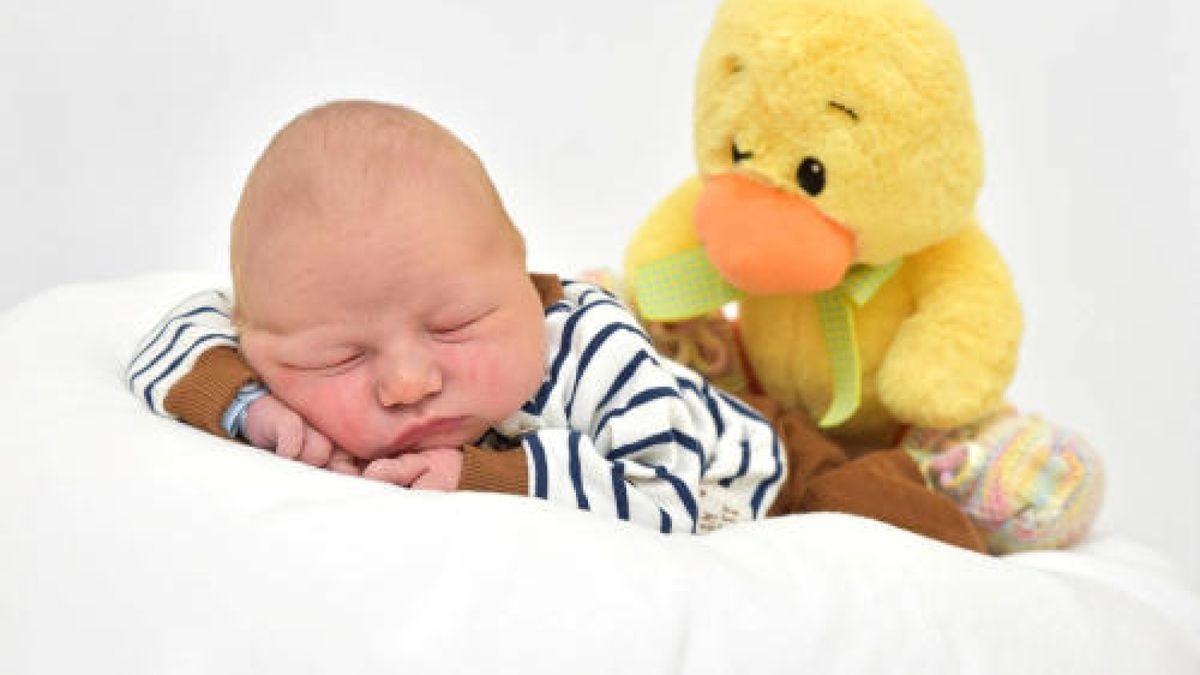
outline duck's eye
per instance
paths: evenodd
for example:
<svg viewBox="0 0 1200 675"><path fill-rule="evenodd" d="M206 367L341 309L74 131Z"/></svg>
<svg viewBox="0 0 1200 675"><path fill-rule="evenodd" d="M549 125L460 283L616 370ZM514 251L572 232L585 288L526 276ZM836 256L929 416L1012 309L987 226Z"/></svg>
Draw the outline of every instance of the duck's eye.
<svg viewBox="0 0 1200 675"><path fill-rule="evenodd" d="M744 151L740 150L735 142L731 143L732 159L735 165L741 162L749 159L753 157L753 153L749 151Z"/></svg>
<svg viewBox="0 0 1200 675"><path fill-rule="evenodd" d="M811 196L816 197L823 191L826 181L826 174L824 165L817 159L809 157L803 160L797 171L797 181L801 188Z"/></svg>

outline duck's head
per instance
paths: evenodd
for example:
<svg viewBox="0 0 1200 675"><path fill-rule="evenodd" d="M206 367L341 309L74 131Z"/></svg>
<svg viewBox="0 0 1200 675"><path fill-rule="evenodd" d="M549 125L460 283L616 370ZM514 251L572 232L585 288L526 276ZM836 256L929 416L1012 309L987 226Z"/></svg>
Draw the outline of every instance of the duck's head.
<svg viewBox="0 0 1200 675"><path fill-rule="evenodd" d="M700 60L696 87L695 150L704 185L695 213L698 233L711 260L729 283L753 294L815 292L837 285L851 264L885 264L951 237L970 222L982 177L982 149L965 71L953 36L920 0L726 0L720 7Z"/></svg>

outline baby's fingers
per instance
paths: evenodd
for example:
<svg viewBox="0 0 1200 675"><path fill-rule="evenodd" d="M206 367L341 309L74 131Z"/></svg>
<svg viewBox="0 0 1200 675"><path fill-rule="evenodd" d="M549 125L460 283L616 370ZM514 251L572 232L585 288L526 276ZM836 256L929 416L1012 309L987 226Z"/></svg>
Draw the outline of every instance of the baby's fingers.
<svg viewBox="0 0 1200 675"><path fill-rule="evenodd" d="M388 458L371 461L362 472L362 477L391 483L405 487L410 487L416 480L429 471L430 466L426 458L418 454L408 454L395 458Z"/></svg>
<svg viewBox="0 0 1200 675"><path fill-rule="evenodd" d="M305 425L298 415L281 415L276 421L274 432L274 449L277 455L290 459L300 459L304 448L305 432Z"/></svg>
<svg viewBox="0 0 1200 675"><path fill-rule="evenodd" d="M329 463L332 452L332 443L322 434L310 426L304 425L303 432L303 445L299 457L300 461L315 467L324 467Z"/></svg>
<svg viewBox="0 0 1200 675"><path fill-rule="evenodd" d="M326 467L332 471L349 475L357 476L361 474L361 470L354 457L341 450L334 450Z"/></svg>

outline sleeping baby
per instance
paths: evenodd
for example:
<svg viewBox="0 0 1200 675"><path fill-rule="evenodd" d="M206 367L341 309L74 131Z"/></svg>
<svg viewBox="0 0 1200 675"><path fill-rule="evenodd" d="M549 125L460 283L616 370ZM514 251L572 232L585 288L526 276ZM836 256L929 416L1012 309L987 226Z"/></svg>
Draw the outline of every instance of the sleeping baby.
<svg viewBox="0 0 1200 675"><path fill-rule="evenodd" d="M247 179L232 225L231 260L234 293L203 291L175 307L143 340L127 371L130 389L156 413L319 467L417 489L486 491L529 496L670 532L705 532L730 523L802 511L837 510L872 517L966 548L983 550L978 533L950 500L927 489L911 461L900 451L878 452L850 461L798 415L782 415L766 400L745 403L661 354L627 308L601 287L527 272L524 243L478 159L463 143L428 118L405 108L366 101L333 102L303 113L276 134Z"/></svg>

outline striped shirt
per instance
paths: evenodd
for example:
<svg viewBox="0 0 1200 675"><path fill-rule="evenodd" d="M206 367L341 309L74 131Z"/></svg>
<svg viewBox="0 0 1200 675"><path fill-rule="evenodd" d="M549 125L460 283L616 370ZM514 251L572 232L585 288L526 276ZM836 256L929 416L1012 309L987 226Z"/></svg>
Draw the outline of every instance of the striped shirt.
<svg viewBox="0 0 1200 675"><path fill-rule="evenodd" d="M631 312L607 291L586 283L563 281L563 298L545 309L546 373L541 387L521 409L488 432L514 442L526 453L530 496L644 525L665 532L707 532L729 523L764 517L785 476L785 455L778 437L765 420L742 402L717 389L693 371L658 354ZM130 390L159 415L171 416L162 403L171 386L189 371L201 353L215 346L237 346L237 336L229 320L230 298L217 290L193 295L174 309L143 341L128 369Z"/></svg>

